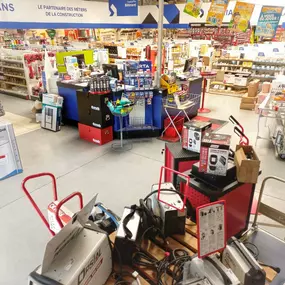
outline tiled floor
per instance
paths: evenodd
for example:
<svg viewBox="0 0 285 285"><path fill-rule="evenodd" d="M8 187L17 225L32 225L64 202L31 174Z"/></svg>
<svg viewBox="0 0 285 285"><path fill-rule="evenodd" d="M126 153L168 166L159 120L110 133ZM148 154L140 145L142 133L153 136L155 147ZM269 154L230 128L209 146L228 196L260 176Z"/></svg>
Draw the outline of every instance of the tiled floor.
<svg viewBox="0 0 285 285"><path fill-rule="evenodd" d="M98 193L98 199L119 214L122 214L124 205L131 205L138 202L138 199L149 193L152 184L158 182L160 166L163 164L164 158L160 151L164 148L164 142L154 139L135 142L131 151L124 153L113 153L110 145L99 147L79 139L77 129L73 127L64 126L60 132L54 133L40 129L17 137L19 147L24 168L24 173L1 182L0 183L0 215L1 219L0 252L0 285L25 285L27 276L41 261L46 242L50 239L49 233L22 192L21 187L21 182L25 176L39 172L48 171L54 173L58 182L59 196L63 197L74 191L81 191L86 202L96 193ZM243 123L252 143L254 144L257 127L257 116L253 112L239 110L239 99L237 98L209 95L206 101L206 106L212 109L212 113L207 115L213 118L227 119L231 114ZM273 148L266 142L260 141L257 146L257 151L262 163L262 174L261 179L269 175L275 175L285 178L284 161L275 160ZM52 199L51 186L47 178L31 182L28 186L44 213L47 205ZM285 199L285 186L272 183L266 189L266 201L282 210ZM6 111L17 115L30 117L30 102L9 98ZM229 123L219 132L232 134L233 126ZM76 211L78 204L74 202L67 206L72 210ZM237 142L237 138L233 135L232 146ZM0 99L5 104L5 100L0 94ZM12 110L17 104L16 111Z"/></svg>

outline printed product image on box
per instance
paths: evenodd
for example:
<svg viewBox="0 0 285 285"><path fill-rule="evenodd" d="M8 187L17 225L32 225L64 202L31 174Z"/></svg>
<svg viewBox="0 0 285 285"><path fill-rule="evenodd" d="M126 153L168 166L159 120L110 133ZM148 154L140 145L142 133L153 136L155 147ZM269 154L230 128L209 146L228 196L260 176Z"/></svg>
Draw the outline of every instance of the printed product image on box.
<svg viewBox="0 0 285 285"><path fill-rule="evenodd" d="M195 152L199 153L200 152L201 142L203 137L207 130L210 130L212 123L208 122L198 121L189 121L191 122L186 122L183 127L182 134L182 147L185 149Z"/></svg>
<svg viewBox="0 0 285 285"><path fill-rule="evenodd" d="M227 135L212 133L206 133L202 141L201 147L199 171L211 174L222 176L226 176L228 161L229 152L230 146L230 142L231 136Z"/></svg>

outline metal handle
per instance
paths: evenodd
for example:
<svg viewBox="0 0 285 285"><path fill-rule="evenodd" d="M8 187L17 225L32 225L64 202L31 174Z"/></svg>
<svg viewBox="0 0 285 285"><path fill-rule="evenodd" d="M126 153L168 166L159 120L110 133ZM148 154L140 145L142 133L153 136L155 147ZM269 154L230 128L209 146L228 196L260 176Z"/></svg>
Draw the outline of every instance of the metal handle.
<svg viewBox="0 0 285 285"><path fill-rule="evenodd" d="M229 118L230 121L235 125L240 127L242 132L244 133L244 129L242 125L240 124L238 120L237 120L231 115Z"/></svg>
<svg viewBox="0 0 285 285"><path fill-rule="evenodd" d="M58 223L61 228L65 227L64 226L59 216L59 211L60 209L63 205L64 204L73 198L73 197L78 196L79 200L80 208L81 210L83 207L83 198L81 193L79 192L74 192L60 201L57 206L55 212L55 216Z"/></svg>
<svg viewBox="0 0 285 285"><path fill-rule="evenodd" d="M252 227L256 227L257 225L258 214L259 212L261 201L263 194L266 182L269 180L275 180L280 182L285 183L285 180L281 178L274 176L268 176L270 177L266 177L262 182L261 186L258 200L257 207L254 219L252 226Z"/></svg>
<svg viewBox="0 0 285 285"><path fill-rule="evenodd" d="M48 176L52 178L53 188L53 199L55 202L58 198L57 193L56 179L54 175L50 173L41 173L37 174L31 175L25 178L22 182L22 188L24 192L30 201L32 205L44 223L48 229L50 233L54 236L56 234L49 228L49 224L47 220L32 197L28 191L26 187L26 183L30 180L41 177Z"/></svg>
<svg viewBox="0 0 285 285"><path fill-rule="evenodd" d="M242 132L237 126L236 128L235 126L234 131L240 138L240 145L249 145L249 141L248 137L243 133L245 132ZM247 140L244 142L243 139Z"/></svg>

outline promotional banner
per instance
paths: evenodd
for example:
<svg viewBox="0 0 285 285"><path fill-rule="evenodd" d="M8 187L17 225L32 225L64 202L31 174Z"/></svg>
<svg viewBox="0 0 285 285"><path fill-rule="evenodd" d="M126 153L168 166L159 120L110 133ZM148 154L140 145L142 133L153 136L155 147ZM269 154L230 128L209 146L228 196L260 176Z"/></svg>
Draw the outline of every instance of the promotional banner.
<svg viewBox="0 0 285 285"><path fill-rule="evenodd" d="M185 6L184 11L185 13L196 18L198 18L200 14L201 8L203 3L202 0L187 0L187 2Z"/></svg>
<svg viewBox="0 0 285 285"><path fill-rule="evenodd" d="M263 6L261 12L256 29L256 36L262 36L268 38L274 38L275 34L281 18L283 10L283 7L265 6Z"/></svg>
<svg viewBox="0 0 285 285"><path fill-rule="evenodd" d="M138 0L119 0L121 1L115 0L109 0L109 6L110 16L138 16Z"/></svg>
<svg viewBox="0 0 285 285"><path fill-rule="evenodd" d="M229 0L212 0L212 3L209 11L207 17L207 23L218 26L222 25L223 19L228 6Z"/></svg>
<svg viewBox="0 0 285 285"><path fill-rule="evenodd" d="M250 20L255 6L256 5L243 2L237 2L235 8L233 12L232 19L229 25L229 27L233 29L235 31L246 32L250 27Z"/></svg>

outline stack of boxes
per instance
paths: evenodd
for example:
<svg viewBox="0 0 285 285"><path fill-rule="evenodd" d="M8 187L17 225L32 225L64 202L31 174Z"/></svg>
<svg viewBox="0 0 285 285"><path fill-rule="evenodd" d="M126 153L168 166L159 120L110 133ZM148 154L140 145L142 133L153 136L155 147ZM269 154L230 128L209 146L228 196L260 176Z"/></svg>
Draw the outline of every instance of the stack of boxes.
<svg viewBox="0 0 285 285"><path fill-rule="evenodd" d="M247 110L254 110L258 98L257 96L259 88L259 84L260 82L259 80L255 80L251 82L250 81L248 88L248 93L242 96L241 100L240 109Z"/></svg>
<svg viewBox="0 0 285 285"><path fill-rule="evenodd" d="M84 92L78 91L77 94L78 109L79 121L78 125L80 138L96 144L102 145L107 143L113 140L113 116L110 111L107 105L108 101L111 100L111 93L101 93L95 94Z"/></svg>

